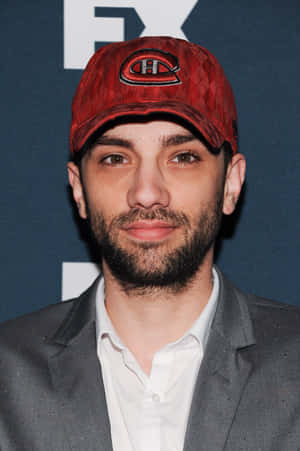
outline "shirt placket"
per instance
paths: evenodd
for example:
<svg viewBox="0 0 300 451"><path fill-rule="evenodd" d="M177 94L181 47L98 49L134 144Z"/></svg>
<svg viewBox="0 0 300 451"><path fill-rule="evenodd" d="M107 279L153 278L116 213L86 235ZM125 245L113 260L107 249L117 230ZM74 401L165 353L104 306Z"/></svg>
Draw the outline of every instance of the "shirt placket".
<svg viewBox="0 0 300 451"><path fill-rule="evenodd" d="M140 450L145 451L162 450L162 410L170 372L172 371L173 353L164 351L158 351L153 358L151 374L146 381L145 392L142 404L142 409L143 413L141 418L140 429Z"/></svg>

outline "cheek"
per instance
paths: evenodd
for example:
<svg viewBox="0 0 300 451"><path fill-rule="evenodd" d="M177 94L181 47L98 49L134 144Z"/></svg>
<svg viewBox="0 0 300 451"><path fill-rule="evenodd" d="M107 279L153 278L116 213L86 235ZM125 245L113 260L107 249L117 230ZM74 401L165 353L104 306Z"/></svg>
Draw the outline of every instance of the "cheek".
<svg viewBox="0 0 300 451"><path fill-rule="evenodd" d="M171 194L172 204L182 208L188 208L191 210L201 208L201 205L206 205L215 201L219 197L223 187L223 181L216 177L210 177L205 175L192 178L188 180L183 180L177 179L176 183L173 185Z"/></svg>
<svg viewBox="0 0 300 451"><path fill-rule="evenodd" d="M86 194L90 211L91 212L97 212L101 213L104 217L108 218L112 218L124 211L126 211L126 191L123 189L119 189L119 184L107 183L99 183L97 184L93 184L88 186L86 190Z"/></svg>

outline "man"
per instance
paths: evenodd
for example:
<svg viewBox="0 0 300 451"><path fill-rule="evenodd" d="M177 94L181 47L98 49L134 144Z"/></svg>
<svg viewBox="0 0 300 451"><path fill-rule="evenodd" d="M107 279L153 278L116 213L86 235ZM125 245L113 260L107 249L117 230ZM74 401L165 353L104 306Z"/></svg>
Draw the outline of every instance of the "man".
<svg viewBox="0 0 300 451"><path fill-rule="evenodd" d="M92 57L74 97L71 136L72 161L68 164L69 178L80 216L88 221L104 276L77 299L55 305L3 325L0 332L1 353L0 392L1 411L0 450L77 450L152 451L156 450L215 451L295 451L300 449L300 394L299 371L300 314L299 309L241 293L213 265L213 253L223 214L232 214L238 200L245 174L245 158L237 152L236 111L232 91L218 62L207 50L185 41L165 37L148 38L105 46Z"/></svg>

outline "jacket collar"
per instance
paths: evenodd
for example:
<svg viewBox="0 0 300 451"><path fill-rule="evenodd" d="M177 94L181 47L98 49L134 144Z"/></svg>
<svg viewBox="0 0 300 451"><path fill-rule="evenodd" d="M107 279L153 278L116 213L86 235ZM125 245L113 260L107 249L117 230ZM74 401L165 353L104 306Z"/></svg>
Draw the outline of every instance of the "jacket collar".
<svg viewBox="0 0 300 451"><path fill-rule="evenodd" d="M228 343L233 348L237 349L246 347L255 344L255 339L252 322L248 307L247 299L247 295L238 290L222 273L218 268L216 268L220 281L220 287L218 305L214 321L212 326Z"/></svg>
<svg viewBox="0 0 300 451"><path fill-rule="evenodd" d="M66 346L79 336L84 328L95 321L96 315L96 296L98 284L101 276L97 277L92 285L76 299L72 301L73 305L68 315L49 341Z"/></svg>

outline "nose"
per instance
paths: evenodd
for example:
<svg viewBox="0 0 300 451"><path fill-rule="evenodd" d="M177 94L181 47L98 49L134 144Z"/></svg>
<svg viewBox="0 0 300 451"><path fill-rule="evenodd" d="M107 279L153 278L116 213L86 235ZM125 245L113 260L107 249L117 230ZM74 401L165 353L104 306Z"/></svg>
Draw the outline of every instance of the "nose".
<svg viewBox="0 0 300 451"><path fill-rule="evenodd" d="M157 164L149 164L149 162L138 167L135 172L131 185L128 191L127 197L128 205L132 208L141 208L150 209L157 206L166 207L169 205L170 197L163 175Z"/></svg>

